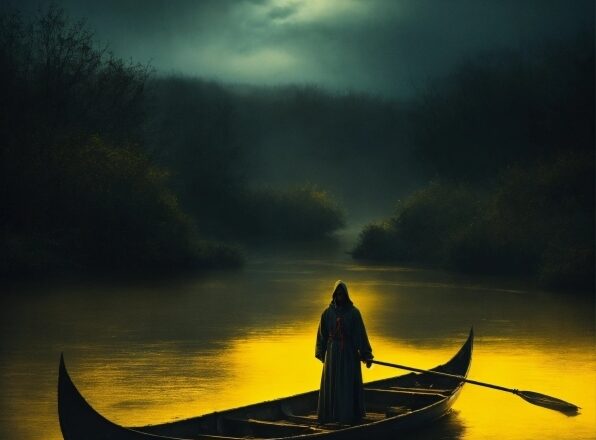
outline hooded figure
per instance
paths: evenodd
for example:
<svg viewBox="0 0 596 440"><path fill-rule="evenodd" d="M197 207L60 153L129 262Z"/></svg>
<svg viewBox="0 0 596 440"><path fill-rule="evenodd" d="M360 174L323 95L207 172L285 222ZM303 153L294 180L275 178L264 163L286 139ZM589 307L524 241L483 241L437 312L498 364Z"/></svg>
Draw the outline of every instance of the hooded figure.
<svg viewBox="0 0 596 440"><path fill-rule="evenodd" d="M359 311L350 300L346 284L338 280L335 285L332 297L332 302L322 314L317 335L315 356L324 363L318 402L318 418L320 423L337 422L347 424L354 424L359 422L365 415L363 383L360 362L365 362L370 368L370 362L373 358L372 349L369 343L362 317Z"/></svg>

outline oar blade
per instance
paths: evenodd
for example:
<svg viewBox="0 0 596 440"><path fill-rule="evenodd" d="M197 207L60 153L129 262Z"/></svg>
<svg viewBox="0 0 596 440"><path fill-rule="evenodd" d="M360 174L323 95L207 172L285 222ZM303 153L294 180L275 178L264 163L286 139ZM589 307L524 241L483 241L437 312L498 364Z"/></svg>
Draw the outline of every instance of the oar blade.
<svg viewBox="0 0 596 440"><path fill-rule="evenodd" d="M558 411L570 416L578 414L580 408L573 404L554 397L531 391L518 391L515 393L528 402L536 405Z"/></svg>

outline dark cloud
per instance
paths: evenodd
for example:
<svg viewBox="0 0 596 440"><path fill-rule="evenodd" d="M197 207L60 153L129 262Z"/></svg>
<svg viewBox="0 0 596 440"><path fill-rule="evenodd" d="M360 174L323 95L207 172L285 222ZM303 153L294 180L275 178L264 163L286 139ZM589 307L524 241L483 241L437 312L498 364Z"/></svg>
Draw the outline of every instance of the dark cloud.
<svg viewBox="0 0 596 440"><path fill-rule="evenodd" d="M593 30L594 4L592 0L485 1L481 0L367 0L267 0L237 1L215 0L140 1L124 0L62 0L57 3L75 17L86 17L102 41L107 41L117 54L141 62L150 61L161 72L178 72L234 82L263 84L296 82L317 84L338 90L353 89L393 95L407 95L414 85L447 71L464 56L486 49L502 47L526 47L542 40L568 37L583 29ZM30 11L49 2L26 0L18 3L18 7Z"/></svg>
<svg viewBox="0 0 596 440"><path fill-rule="evenodd" d="M273 7L269 12L267 16L273 20L282 20L287 19L297 12L299 9L299 4L294 4L292 5Z"/></svg>

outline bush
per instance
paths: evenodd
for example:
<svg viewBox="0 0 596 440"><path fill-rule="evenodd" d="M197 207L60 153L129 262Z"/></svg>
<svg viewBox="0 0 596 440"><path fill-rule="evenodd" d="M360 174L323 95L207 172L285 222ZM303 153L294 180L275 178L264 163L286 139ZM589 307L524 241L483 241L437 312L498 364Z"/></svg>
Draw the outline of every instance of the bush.
<svg viewBox="0 0 596 440"><path fill-rule="evenodd" d="M82 253L87 254L94 264L134 269L153 267L171 268L177 265L189 267L197 250L197 239L190 220L179 208L176 198L166 187L167 173L151 165L148 159L139 152L132 149L118 148L108 145L97 137L93 137L78 148L66 148L67 156L60 159L63 176L58 186L53 213L57 216L56 220L70 227L79 236L72 244Z"/></svg>
<svg viewBox="0 0 596 440"><path fill-rule="evenodd" d="M22 201L32 216L27 226L16 229L4 239L13 253L2 272L20 271L45 272L52 268L107 269L131 272L148 270L164 272L203 266L238 265L239 255L230 248L202 243L189 217L181 211L175 196L167 187L167 172L156 167L135 147L115 147L95 136L53 148L43 175L36 175L38 191L25 193L26 199Z"/></svg>
<svg viewBox="0 0 596 440"><path fill-rule="evenodd" d="M232 214L226 220L225 225L219 224L220 232L223 228L227 235L241 240L290 241L323 239L330 236L344 225L344 214L338 205L327 192L312 185L306 185L285 190L266 188L245 191L239 194L230 209Z"/></svg>
<svg viewBox="0 0 596 440"><path fill-rule="evenodd" d="M443 184L435 182L423 189L417 191L398 204L395 215L381 224L368 226L361 234L353 253L356 258L379 260L388 260L438 264L443 262L448 247L455 237L480 214L480 200L477 193L462 185Z"/></svg>
<svg viewBox="0 0 596 440"><path fill-rule="evenodd" d="M367 225L359 235L357 244L352 252L352 256L357 259L373 261L387 261L404 262L411 261L407 253L408 249L405 243L400 242L400 235L393 227L391 222L382 222L384 223L372 224Z"/></svg>
<svg viewBox="0 0 596 440"><path fill-rule="evenodd" d="M525 255L529 271L548 285L567 285L586 288L593 286L594 258L594 152L562 152L531 167L510 167L502 176L493 197L490 210L486 220L499 242L511 243L510 257Z"/></svg>
<svg viewBox="0 0 596 440"><path fill-rule="evenodd" d="M473 191L464 186L434 183L416 192L400 204L396 215L381 224L369 225L363 231L353 252L354 258L429 264L466 272L528 276L547 286L594 290L594 154L585 152L569 152L558 154L531 167L513 166L502 173L498 183L492 190L483 192Z"/></svg>

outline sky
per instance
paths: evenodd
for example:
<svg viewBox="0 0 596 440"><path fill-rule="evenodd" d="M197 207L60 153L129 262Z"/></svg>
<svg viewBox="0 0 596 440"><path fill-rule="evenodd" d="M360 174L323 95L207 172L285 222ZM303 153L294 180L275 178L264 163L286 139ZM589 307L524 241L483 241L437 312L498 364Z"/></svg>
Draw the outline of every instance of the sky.
<svg viewBox="0 0 596 440"><path fill-rule="evenodd" d="M581 31L594 29L594 2L589 0L258 0L21 0L15 5L27 13L54 3L63 7L72 18L85 18L99 40L105 43L119 56L143 63L149 62L161 74L175 73L233 83L264 85L279 85L293 83L316 85L336 91L361 91L379 95L402 97L410 94L429 79L445 74L464 58L482 51L503 48L524 49L542 41L570 37Z"/></svg>

